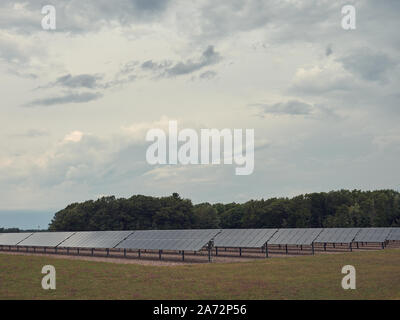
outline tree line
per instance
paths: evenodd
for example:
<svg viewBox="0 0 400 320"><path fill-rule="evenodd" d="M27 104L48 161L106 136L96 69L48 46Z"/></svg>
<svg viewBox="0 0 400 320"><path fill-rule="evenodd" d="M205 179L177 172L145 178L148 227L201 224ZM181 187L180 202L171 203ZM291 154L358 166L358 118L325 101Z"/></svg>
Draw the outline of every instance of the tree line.
<svg viewBox="0 0 400 320"><path fill-rule="evenodd" d="M165 229L228 228L283 228L306 227L381 227L400 226L400 193L393 190L364 191L356 190L342 190L336 191L304 194L289 198L276 198L253 200L243 203L219 203L213 204L207 203L193 204L191 200L182 198L176 193L166 197L153 197L141 195L135 195L129 198L117 198L113 196L103 197L95 201L91 200L80 203L74 203L57 212L49 225L49 230L54 231L128 230Z"/></svg>
<svg viewBox="0 0 400 320"><path fill-rule="evenodd" d="M27 232L40 232L49 231L46 229L47 230L41 229L43 230L31 229L24 229L24 230L14 227L10 228L0 228L0 233L10 233Z"/></svg>

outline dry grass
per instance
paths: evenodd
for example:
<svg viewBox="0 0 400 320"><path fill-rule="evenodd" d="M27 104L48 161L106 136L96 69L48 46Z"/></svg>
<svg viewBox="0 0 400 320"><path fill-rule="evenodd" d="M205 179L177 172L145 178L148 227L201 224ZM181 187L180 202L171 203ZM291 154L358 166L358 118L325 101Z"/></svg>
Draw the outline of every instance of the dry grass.
<svg viewBox="0 0 400 320"><path fill-rule="evenodd" d="M368 251L310 256L291 257L283 259L269 259L236 263L200 264L173 266L151 266L65 259L45 256L0 254L0 299L400 299L400 249L387 249L378 251ZM57 271L57 289L52 292L41 289L41 267L47 264L54 265ZM347 264L354 265L357 271L357 290L345 290L341 289L342 267Z"/></svg>

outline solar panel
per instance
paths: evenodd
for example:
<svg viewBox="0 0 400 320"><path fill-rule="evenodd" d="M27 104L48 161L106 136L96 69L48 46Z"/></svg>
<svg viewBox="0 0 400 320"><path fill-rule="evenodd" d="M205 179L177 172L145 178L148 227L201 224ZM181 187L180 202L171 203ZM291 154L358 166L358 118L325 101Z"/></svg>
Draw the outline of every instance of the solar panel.
<svg viewBox="0 0 400 320"><path fill-rule="evenodd" d="M391 227L391 232L390 232L388 237L387 240L394 241L400 241L400 228L398 227L393 227L392 229Z"/></svg>
<svg viewBox="0 0 400 320"><path fill-rule="evenodd" d="M82 248L113 248L130 235L134 231L86 231L84 232L77 232L67 239L60 244L59 247Z"/></svg>
<svg viewBox="0 0 400 320"><path fill-rule="evenodd" d="M195 229L191 230L157 230L135 231L126 239L121 242L116 248L131 249L164 250L181 250L198 251L201 249L217 235L221 231L218 229Z"/></svg>
<svg viewBox="0 0 400 320"><path fill-rule="evenodd" d="M259 248L263 247L268 240L279 230L277 229L224 229L215 237L214 244L215 247L230 247L253 248Z"/></svg>
<svg viewBox="0 0 400 320"><path fill-rule="evenodd" d="M360 230L360 228L325 228L318 236L314 241L316 243L352 243L355 238L357 234Z"/></svg>
<svg viewBox="0 0 400 320"><path fill-rule="evenodd" d="M74 232L36 232L38 233L34 233L29 237L18 244L18 246L23 246L52 247L56 247L62 242L74 234Z"/></svg>
<svg viewBox="0 0 400 320"><path fill-rule="evenodd" d="M356 242L373 242L382 243L386 241L391 231L391 228L361 228L360 232L359 232L354 240Z"/></svg>
<svg viewBox="0 0 400 320"><path fill-rule="evenodd" d="M12 246L16 245L20 242L32 235L34 233L3 233L1 234L0 235L0 245L5 245Z"/></svg>
<svg viewBox="0 0 400 320"><path fill-rule="evenodd" d="M316 238L321 232L324 229L320 228L291 228L289 229L279 229L271 238L268 242L268 244L281 245L311 245Z"/></svg>

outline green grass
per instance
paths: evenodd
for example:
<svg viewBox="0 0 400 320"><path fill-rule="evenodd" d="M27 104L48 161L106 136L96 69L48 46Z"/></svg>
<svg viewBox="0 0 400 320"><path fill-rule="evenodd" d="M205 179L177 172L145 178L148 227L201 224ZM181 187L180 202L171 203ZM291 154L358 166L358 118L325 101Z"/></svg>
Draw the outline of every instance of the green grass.
<svg viewBox="0 0 400 320"><path fill-rule="evenodd" d="M274 258L249 262L218 264L204 264L173 266L145 266L141 265L59 259L50 257L0 254L0 299L400 299L400 249L386 249L379 251L346 253L342 254L308 256L288 258ZM57 290L42 290L41 285L41 268L47 264L55 266L57 274ZM343 290L341 286L342 275L341 268L348 264L355 266L357 273L357 290Z"/></svg>

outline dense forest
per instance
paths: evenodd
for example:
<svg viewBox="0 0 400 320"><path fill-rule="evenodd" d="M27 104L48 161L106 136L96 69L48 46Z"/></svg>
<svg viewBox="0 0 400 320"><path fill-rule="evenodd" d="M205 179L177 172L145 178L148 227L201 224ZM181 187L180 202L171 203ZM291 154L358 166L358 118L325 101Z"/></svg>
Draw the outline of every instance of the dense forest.
<svg viewBox="0 0 400 320"><path fill-rule="evenodd" d="M0 233L10 233L27 232L44 232L49 230L45 229L47 230L40 229L42 230L34 229L28 229L10 228L0 228Z"/></svg>
<svg viewBox="0 0 400 320"><path fill-rule="evenodd" d="M393 190L365 191L354 190L342 190L338 191L305 194L289 198L275 198L256 200L251 200L245 203L212 204L204 203L193 205L190 199L183 199L176 193L166 197L153 197L141 195L135 195L127 199L111 196L69 205L64 209L56 213L49 226L52 231L116 230L210 228L264 228L273 227L277 228L294 227L377 227L400 226L400 193Z"/></svg>
<svg viewBox="0 0 400 320"><path fill-rule="evenodd" d="M19 232L22 231L18 228L0 228L0 233L12 233Z"/></svg>

